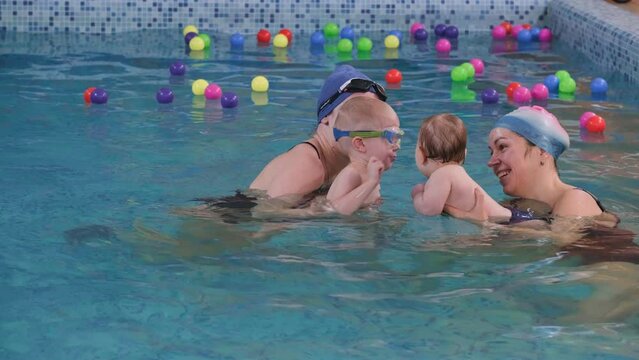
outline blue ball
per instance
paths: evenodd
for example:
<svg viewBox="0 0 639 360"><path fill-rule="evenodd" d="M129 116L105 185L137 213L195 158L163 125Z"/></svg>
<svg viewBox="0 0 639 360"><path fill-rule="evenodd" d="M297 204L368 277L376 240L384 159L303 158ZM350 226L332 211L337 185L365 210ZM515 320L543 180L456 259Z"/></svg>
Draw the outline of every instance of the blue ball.
<svg viewBox="0 0 639 360"><path fill-rule="evenodd" d="M419 41L423 41L427 40L428 36L428 34L426 30L422 28L415 30L414 36L413 34L415 40Z"/></svg>
<svg viewBox="0 0 639 360"><path fill-rule="evenodd" d="M237 106L239 102L239 99L237 95L233 92L223 92L221 99L221 104L223 108L233 108Z"/></svg>
<svg viewBox="0 0 639 360"><path fill-rule="evenodd" d="M601 94L606 93L608 89L608 85L605 79L601 78L596 78L591 81L591 92L594 94Z"/></svg>
<svg viewBox="0 0 639 360"><path fill-rule="evenodd" d="M458 28L454 26L450 25L452 26L447 26L445 30L445 37L451 39L455 39L458 37L459 33Z"/></svg>
<svg viewBox="0 0 639 360"><path fill-rule="evenodd" d="M539 36L541 29L537 27L533 27L530 31L532 38L533 41L539 41Z"/></svg>
<svg viewBox="0 0 639 360"><path fill-rule="evenodd" d="M322 31L315 31L311 36L311 45L314 46L320 45L320 46L324 45L325 41L325 38Z"/></svg>
<svg viewBox="0 0 639 360"><path fill-rule="evenodd" d="M400 44L401 43L403 35L403 33L401 31L397 30L392 30L390 31L389 31L388 35L394 35L400 40Z"/></svg>
<svg viewBox="0 0 639 360"><path fill-rule="evenodd" d="M485 104L493 104L498 103L499 99L499 94L496 89L491 88L487 88L482 91L481 96L482 102Z"/></svg>
<svg viewBox="0 0 639 360"><path fill-rule="evenodd" d="M447 26L444 24L437 24L434 29L435 35L440 37L444 37L446 32Z"/></svg>
<svg viewBox="0 0 639 360"><path fill-rule="evenodd" d="M174 100L174 95L173 91L169 88L161 88L157 91L156 96L156 100L160 103L165 104L170 103Z"/></svg>
<svg viewBox="0 0 639 360"><path fill-rule="evenodd" d="M544 80L544 85L548 88L549 92L553 93L557 93L558 91L560 80L557 76L553 75L548 75Z"/></svg>
<svg viewBox="0 0 639 360"><path fill-rule="evenodd" d="M528 43L532 41L532 35L530 31L525 29L521 29L517 35L517 38L518 42L524 43Z"/></svg>
<svg viewBox="0 0 639 360"><path fill-rule="evenodd" d="M353 28L347 26L347 27L342 28L340 32L340 38L351 39L349 40L354 41L355 34Z"/></svg>
<svg viewBox="0 0 639 360"><path fill-rule="evenodd" d="M171 75L178 76L182 76L185 74L186 70L186 65L180 61L177 61L172 64L171 65L169 70L170 70Z"/></svg>
<svg viewBox="0 0 639 360"><path fill-rule="evenodd" d="M234 33L230 38L230 44L232 48L239 48L243 47L244 43L244 37L239 33Z"/></svg>
<svg viewBox="0 0 639 360"><path fill-rule="evenodd" d="M108 100L108 94L104 89L100 88L96 88L91 94L91 102L95 104L103 104L107 102Z"/></svg>

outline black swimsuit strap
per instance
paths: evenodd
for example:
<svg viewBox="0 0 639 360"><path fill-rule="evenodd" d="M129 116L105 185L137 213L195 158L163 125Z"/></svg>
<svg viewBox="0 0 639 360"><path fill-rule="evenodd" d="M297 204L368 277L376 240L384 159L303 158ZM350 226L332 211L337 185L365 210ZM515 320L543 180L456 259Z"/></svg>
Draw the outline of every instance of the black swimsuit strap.
<svg viewBox="0 0 639 360"><path fill-rule="evenodd" d="M317 147L312 143L308 141L303 141L305 142L301 142L301 144L307 144L311 146L315 151L316 152L319 159L321 160L320 152L319 151Z"/></svg>
<svg viewBox="0 0 639 360"><path fill-rule="evenodd" d="M594 194L589 191L582 188L575 187L574 189L580 190L585 192L591 196L595 201L598 206L602 212L606 212L606 210L600 201Z"/></svg>

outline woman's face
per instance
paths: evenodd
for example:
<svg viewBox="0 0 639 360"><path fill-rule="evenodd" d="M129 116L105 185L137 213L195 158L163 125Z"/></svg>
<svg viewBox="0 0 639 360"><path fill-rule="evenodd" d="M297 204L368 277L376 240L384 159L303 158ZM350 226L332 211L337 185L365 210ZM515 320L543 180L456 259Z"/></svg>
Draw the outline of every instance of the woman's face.
<svg viewBox="0 0 639 360"><path fill-rule="evenodd" d="M503 128L494 128L489 135L489 148L491 152L491 157L487 164L493 171L498 178L503 188L503 192L511 196L526 197L526 191L533 188L534 179L539 168L541 152L537 147L530 147L526 139L511 131Z"/></svg>

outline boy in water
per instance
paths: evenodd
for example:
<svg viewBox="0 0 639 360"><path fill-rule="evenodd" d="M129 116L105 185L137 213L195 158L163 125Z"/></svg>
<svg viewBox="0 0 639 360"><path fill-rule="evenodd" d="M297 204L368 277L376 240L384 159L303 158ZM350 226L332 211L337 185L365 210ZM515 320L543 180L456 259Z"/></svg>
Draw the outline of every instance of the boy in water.
<svg viewBox="0 0 639 360"><path fill-rule="evenodd" d="M399 127L399 119L394 110L387 104L378 100L365 97L357 97L344 104L337 116L333 130L335 140L343 152L349 155L349 164L337 175L328 192L327 199L333 209L341 214L348 215L363 207L377 203L380 199L380 181L382 173L391 167L396 158L403 132Z"/></svg>
<svg viewBox="0 0 639 360"><path fill-rule="evenodd" d="M482 192L485 198L484 203L485 211L491 220L509 219L512 211L500 205L485 192L466 172L462 166L466 155L467 132L462 120L452 114L444 113L435 115L425 119L421 126L415 152L416 165L420 172L428 178L427 183L415 185L411 192L414 207L419 213L429 216L441 214L445 206L451 206L458 209L471 209L475 204L475 190Z"/></svg>

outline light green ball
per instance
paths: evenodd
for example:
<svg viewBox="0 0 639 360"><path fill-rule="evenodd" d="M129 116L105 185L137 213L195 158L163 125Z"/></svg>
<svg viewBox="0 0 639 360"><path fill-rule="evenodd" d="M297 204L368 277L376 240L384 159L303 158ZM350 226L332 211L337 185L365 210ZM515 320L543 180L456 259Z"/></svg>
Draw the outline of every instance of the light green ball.
<svg viewBox="0 0 639 360"><path fill-rule="evenodd" d="M560 70L555 73L555 76L560 79L560 81L564 79L565 78L571 78L571 76L568 71L564 70Z"/></svg>
<svg viewBox="0 0 639 360"><path fill-rule="evenodd" d="M339 27L336 23L328 22L323 29L325 37L333 38L338 36L339 32Z"/></svg>
<svg viewBox="0 0 639 360"><path fill-rule="evenodd" d="M576 88L576 84L575 80L569 77L567 78L560 79L559 88L559 92L563 93L572 94L575 92Z"/></svg>
<svg viewBox="0 0 639 360"><path fill-rule="evenodd" d="M338 52L344 53L351 52L353 48L353 44L351 40L349 39L343 38L345 39L340 39L337 45L337 48Z"/></svg>
<svg viewBox="0 0 639 360"><path fill-rule="evenodd" d="M461 82L466 81L468 77L468 73L466 69L465 68L461 66L456 66L458 67L453 68L450 75L453 82Z"/></svg>
<svg viewBox="0 0 639 360"><path fill-rule="evenodd" d="M204 47L205 49L210 48L211 43L211 39L209 35L203 33L198 35L204 42Z"/></svg>
<svg viewBox="0 0 639 360"><path fill-rule="evenodd" d="M474 78L475 74L475 70L474 66L470 63L468 62L466 62L460 65L460 66L464 68L466 70L468 79L469 78Z"/></svg>
<svg viewBox="0 0 639 360"><path fill-rule="evenodd" d="M373 43L371 39L366 37L361 37L360 39L359 37L357 44L357 48L359 52L370 52L373 46Z"/></svg>

